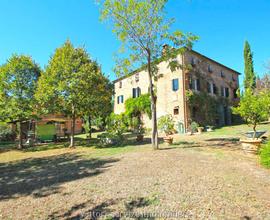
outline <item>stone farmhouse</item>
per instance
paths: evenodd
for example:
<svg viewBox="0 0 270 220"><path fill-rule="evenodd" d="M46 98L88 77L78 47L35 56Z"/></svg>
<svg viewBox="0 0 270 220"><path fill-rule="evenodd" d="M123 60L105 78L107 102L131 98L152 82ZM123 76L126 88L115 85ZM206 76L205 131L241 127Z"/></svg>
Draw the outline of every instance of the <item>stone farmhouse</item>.
<svg viewBox="0 0 270 220"><path fill-rule="evenodd" d="M188 68L180 68L172 72L168 65L168 61L160 61L158 64L159 73L163 77L159 77L155 84L157 91L157 118L167 114L171 114L178 128L178 132L183 133L189 130L191 122L195 121L204 126L208 125L219 126L230 125L234 119L231 112L231 107L235 105L239 102L237 95L237 91L239 87L239 77L240 73L228 67L193 50L188 50L184 53L178 55L176 59L182 65ZM114 81L115 98L114 107L114 113L119 114L125 111L125 100L132 97L134 98L138 97L142 94L148 93L149 81L147 71L139 69L126 76L120 78ZM215 100L216 105L213 113L213 108L211 113L215 115L210 123L207 119L209 113L206 106L208 102L199 102L192 105L189 103L188 96L190 93L195 94L199 97L204 94L204 97ZM145 116L143 118L145 127L151 127L150 119Z"/></svg>

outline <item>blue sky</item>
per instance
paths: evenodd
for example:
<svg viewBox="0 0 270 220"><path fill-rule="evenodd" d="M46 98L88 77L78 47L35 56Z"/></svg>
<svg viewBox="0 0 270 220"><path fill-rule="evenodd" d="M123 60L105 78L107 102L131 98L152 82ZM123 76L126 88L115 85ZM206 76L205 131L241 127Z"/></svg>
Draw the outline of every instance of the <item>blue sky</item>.
<svg viewBox="0 0 270 220"><path fill-rule="evenodd" d="M109 28L105 25L100 23L98 9L93 0L0 0L0 64L4 63L13 53L22 53L31 55L43 68L46 65L55 48L59 47L68 37L73 42L75 46L85 46L92 58L97 59L102 66L104 71L111 79L115 79L112 69L114 67L113 54L118 49L119 43ZM254 62L256 72L261 75L265 72L264 64L270 59L270 42L269 38L270 34L270 0L226 0L222 1L218 0L170 0L167 8L168 16L176 18L176 22L173 28L193 33L200 36L200 40L195 44L194 49L201 53L222 63L240 72L243 72L243 46L245 39L250 42L254 55Z"/></svg>

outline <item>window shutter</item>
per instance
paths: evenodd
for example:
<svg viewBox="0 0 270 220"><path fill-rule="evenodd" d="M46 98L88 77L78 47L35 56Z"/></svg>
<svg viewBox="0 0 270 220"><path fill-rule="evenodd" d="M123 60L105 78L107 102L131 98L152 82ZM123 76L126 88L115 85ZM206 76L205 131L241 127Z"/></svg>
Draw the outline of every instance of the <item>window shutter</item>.
<svg viewBox="0 0 270 220"><path fill-rule="evenodd" d="M136 98L136 89L134 87L132 90L132 97L135 98Z"/></svg>
<svg viewBox="0 0 270 220"><path fill-rule="evenodd" d="M200 91L200 80L198 79L196 80L197 86L197 90Z"/></svg>

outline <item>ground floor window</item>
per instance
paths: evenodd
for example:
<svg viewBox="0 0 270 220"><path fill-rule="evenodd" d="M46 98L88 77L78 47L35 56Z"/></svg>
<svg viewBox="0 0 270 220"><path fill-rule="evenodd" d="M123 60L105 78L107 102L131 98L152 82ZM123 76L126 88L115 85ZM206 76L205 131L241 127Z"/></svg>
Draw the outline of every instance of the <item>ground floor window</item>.
<svg viewBox="0 0 270 220"><path fill-rule="evenodd" d="M178 106L174 108L173 113L175 115L179 115L179 107Z"/></svg>

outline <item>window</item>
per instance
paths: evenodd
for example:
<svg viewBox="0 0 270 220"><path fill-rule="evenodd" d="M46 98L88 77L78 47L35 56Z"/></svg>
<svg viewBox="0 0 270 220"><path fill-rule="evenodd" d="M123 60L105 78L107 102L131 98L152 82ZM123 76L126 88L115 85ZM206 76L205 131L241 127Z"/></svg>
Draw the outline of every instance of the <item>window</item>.
<svg viewBox="0 0 270 220"><path fill-rule="evenodd" d="M173 113L175 115L179 115L179 107L178 106L174 108Z"/></svg>
<svg viewBox="0 0 270 220"><path fill-rule="evenodd" d="M225 78L225 75L223 71L221 69L220 76L223 78Z"/></svg>
<svg viewBox="0 0 270 220"><path fill-rule="evenodd" d="M193 80L191 76L189 78L189 89L194 89L193 84Z"/></svg>
<svg viewBox="0 0 270 220"><path fill-rule="evenodd" d="M221 87L221 96L224 97L225 97L225 90L224 92L225 88L223 87Z"/></svg>
<svg viewBox="0 0 270 220"><path fill-rule="evenodd" d="M200 81L201 80L197 79L195 81L195 89L196 91L200 91Z"/></svg>
<svg viewBox="0 0 270 220"><path fill-rule="evenodd" d="M208 72L211 73L213 72L212 67L209 63L208 68Z"/></svg>
<svg viewBox="0 0 270 220"><path fill-rule="evenodd" d="M234 98L238 98L237 90L239 89L235 89L234 88L233 93Z"/></svg>
<svg viewBox="0 0 270 220"><path fill-rule="evenodd" d="M172 90L174 91L178 91L179 87L179 80L177 79L173 79L172 82Z"/></svg>
<svg viewBox="0 0 270 220"><path fill-rule="evenodd" d="M216 95L218 95L218 89L216 85L214 83L213 86L213 93Z"/></svg>
<svg viewBox="0 0 270 220"><path fill-rule="evenodd" d="M135 81L138 82L139 82L139 73L136 73L135 76Z"/></svg>
<svg viewBox="0 0 270 220"><path fill-rule="evenodd" d="M236 80L232 74L232 81L235 82Z"/></svg>
<svg viewBox="0 0 270 220"><path fill-rule="evenodd" d="M141 90L138 86L137 88L133 88L132 91L132 97L135 98L139 97L141 94Z"/></svg>
<svg viewBox="0 0 270 220"><path fill-rule="evenodd" d="M117 97L117 104L124 103L124 97L125 96L121 95Z"/></svg>
<svg viewBox="0 0 270 220"><path fill-rule="evenodd" d="M225 93L226 97L229 97L229 88L226 87L225 89Z"/></svg>
<svg viewBox="0 0 270 220"><path fill-rule="evenodd" d="M119 84L119 88L122 88L122 81L120 81Z"/></svg>
<svg viewBox="0 0 270 220"><path fill-rule="evenodd" d="M190 62L192 66L195 66L195 58L193 57L192 56Z"/></svg>
<svg viewBox="0 0 270 220"><path fill-rule="evenodd" d="M200 83L200 79L192 79L192 77L190 77L189 80L189 88L196 91L200 91L201 89Z"/></svg>
<svg viewBox="0 0 270 220"><path fill-rule="evenodd" d="M212 93L211 90L211 85L208 81L207 84L207 91L208 93Z"/></svg>

